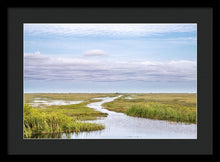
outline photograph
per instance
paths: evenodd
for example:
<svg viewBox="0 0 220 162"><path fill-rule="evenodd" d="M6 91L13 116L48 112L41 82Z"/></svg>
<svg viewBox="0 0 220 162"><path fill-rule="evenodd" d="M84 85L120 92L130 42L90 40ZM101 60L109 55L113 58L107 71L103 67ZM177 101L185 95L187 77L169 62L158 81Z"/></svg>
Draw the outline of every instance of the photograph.
<svg viewBox="0 0 220 162"><path fill-rule="evenodd" d="M23 23L23 139L100 139L197 139L197 125L198 121L197 114L197 23L74 23L29 23Z"/></svg>

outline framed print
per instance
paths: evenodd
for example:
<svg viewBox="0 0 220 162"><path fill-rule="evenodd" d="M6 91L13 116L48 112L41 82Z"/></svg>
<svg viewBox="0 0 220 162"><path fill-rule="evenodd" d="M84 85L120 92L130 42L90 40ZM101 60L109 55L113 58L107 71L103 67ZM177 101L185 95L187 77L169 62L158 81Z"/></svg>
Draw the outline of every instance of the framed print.
<svg viewBox="0 0 220 162"><path fill-rule="evenodd" d="M212 154L212 58L212 8L206 8L30 8L8 8L8 90L9 94L8 107L8 153L13 154L137 154Z"/></svg>

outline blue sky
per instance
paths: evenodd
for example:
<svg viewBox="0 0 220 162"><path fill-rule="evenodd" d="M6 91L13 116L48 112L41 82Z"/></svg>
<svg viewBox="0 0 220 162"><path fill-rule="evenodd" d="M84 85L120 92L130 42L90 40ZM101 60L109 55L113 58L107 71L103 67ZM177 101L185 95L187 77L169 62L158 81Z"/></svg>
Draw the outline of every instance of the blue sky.
<svg viewBox="0 0 220 162"><path fill-rule="evenodd" d="M197 56L197 24L107 24L42 24L34 23L32 24L24 24L24 93L70 92L74 93L85 92L130 92L134 93L163 92L190 92L196 92Z"/></svg>

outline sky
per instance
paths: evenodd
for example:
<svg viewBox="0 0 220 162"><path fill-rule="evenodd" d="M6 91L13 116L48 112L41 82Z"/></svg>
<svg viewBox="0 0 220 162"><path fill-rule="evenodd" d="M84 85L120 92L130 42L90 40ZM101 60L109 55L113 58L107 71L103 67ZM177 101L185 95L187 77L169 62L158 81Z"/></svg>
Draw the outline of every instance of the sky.
<svg viewBox="0 0 220 162"><path fill-rule="evenodd" d="M187 23L174 24L170 23L155 24L143 23L98 23L94 24L90 23L59 23L61 24L51 23L47 24L43 23L29 23L24 25L24 93L120 93L196 93L197 89L197 24Z"/></svg>

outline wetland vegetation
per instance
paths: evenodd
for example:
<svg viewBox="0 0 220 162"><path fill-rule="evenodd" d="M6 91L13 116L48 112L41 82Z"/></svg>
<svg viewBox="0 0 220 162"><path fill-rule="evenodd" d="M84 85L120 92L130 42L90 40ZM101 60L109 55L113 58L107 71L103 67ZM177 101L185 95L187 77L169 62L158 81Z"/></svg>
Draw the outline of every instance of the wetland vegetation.
<svg viewBox="0 0 220 162"><path fill-rule="evenodd" d="M187 93L183 94L183 93L179 94L169 93L153 94L147 93L149 94L126 94L123 96L111 102L105 103L103 105L106 109L118 112L122 112L128 115L133 116L153 119L166 120L177 122L194 123L196 123L197 117L196 113L197 109L196 102L196 94L189 94ZM130 98L127 97L129 96Z"/></svg>
<svg viewBox="0 0 220 162"><path fill-rule="evenodd" d="M90 103L99 101L101 97L111 96L115 96L115 94L60 94L54 93L56 94L25 94L24 97L24 138L29 138L33 137L37 134L59 133L62 132L72 132L91 131L104 129L104 125L86 122L86 120L92 120L96 119L100 117L106 117L108 114L93 110L85 106ZM54 100L76 101L79 100L83 102L77 104L63 105L48 105L44 103L40 102L37 106L30 106L35 101L36 97L38 99L43 99L47 101ZM98 98L94 101L93 98Z"/></svg>
<svg viewBox="0 0 220 162"><path fill-rule="evenodd" d="M73 118L66 115L62 113L53 112L49 113L46 113L32 107L25 103L24 108L24 138L28 138L33 137L31 136L35 134L48 133L52 133L67 132L65 133L71 132L90 131L103 129L104 127L103 125L95 124L83 122L79 122Z"/></svg>
<svg viewBox="0 0 220 162"><path fill-rule="evenodd" d="M105 97L112 97L119 96L119 93L81 93L66 93L62 94L56 93L41 94L24 94L24 138L34 138L38 134L58 134L62 132L68 133L73 132L92 131L105 129L105 125L101 124L87 122L87 120L95 120L101 117L108 117L107 113L100 112L86 106L90 103L101 101ZM137 117L172 121L177 122L192 123L196 123L196 94L159 94L152 94L148 93L144 94L140 93L134 94L127 94L123 93L122 96L113 101L104 103L102 106L107 109L112 111L125 113L127 115ZM47 102L56 100L65 102L72 101L82 101L75 104L47 104ZM54 137L60 138L59 136L54 136ZM46 135L46 137L53 137Z"/></svg>

